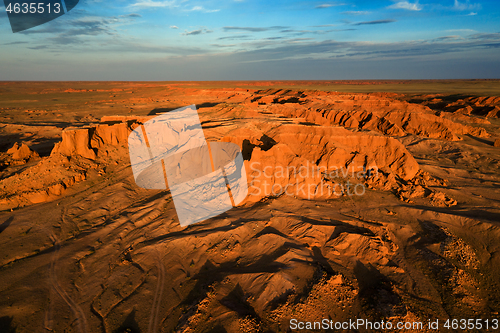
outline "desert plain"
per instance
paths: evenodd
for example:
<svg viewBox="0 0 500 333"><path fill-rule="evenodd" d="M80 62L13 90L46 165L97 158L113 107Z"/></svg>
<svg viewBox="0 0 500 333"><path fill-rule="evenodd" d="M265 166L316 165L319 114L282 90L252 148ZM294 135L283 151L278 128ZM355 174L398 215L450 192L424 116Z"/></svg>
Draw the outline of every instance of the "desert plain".
<svg viewBox="0 0 500 333"><path fill-rule="evenodd" d="M290 320L306 321L364 319L397 323L469 318L500 319L500 80L474 80L466 81L305 81L241 82L0 82L0 332L291 332ZM135 185L126 143L130 132L153 117L192 104L196 105L206 140L236 143L242 150L249 190L248 198L240 205L214 218L181 228L169 190L146 190ZM341 173L279 173L275 170L305 167Z"/></svg>

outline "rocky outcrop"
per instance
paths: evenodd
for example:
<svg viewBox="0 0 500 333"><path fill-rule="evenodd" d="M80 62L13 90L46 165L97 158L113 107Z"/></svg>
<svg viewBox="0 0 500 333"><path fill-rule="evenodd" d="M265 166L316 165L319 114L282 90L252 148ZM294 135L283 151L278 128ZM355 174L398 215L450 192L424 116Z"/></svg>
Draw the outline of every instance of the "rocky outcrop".
<svg viewBox="0 0 500 333"><path fill-rule="evenodd" d="M103 174L106 165L127 157L126 150L128 135L132 128L126 123L113 124L115 125L102 124L87 128L72 128L62 131L62 140L55 145L49 157L44 158L36 165L8 178L0 180L0 209L7 209L54 200L64 193L71 186L86 179L89 172L94 172L99 175ZM7 152L14 157L26 159L37 155L25 145L16 145Z"/></svg>
<svg viewBox="0 0 500 333"><path fill-rule="evenodd" d="M18 166L23 165L30 161L37 159L39 156L37 152L33 151L24 143L20 144L16 142L12 147L5 152L0 152L0 180L3 175L2 175L1 171L9 167Z"/></svg>
<svg viewBox="0 0 500 333"><path fill-rule="evenodd" d="M42 158L37 164L7 178L0 180L0 210L20 207L32 204L44 202L56 199L70 187L76 183L85 180L89 170L100 168L97 164L89 160L81 161L77 159L71 160L60 154Z"/></svg>
<svg viewBox="0 0 500 333"><path fill-rule="evenodd" d="M395 138L410 134L427 138L456 141L466 134L483 137L488 135L483 128L460 124L444 117L425 106L404 101L395 94L353 94L272 89L254 92L243 90L232 90L224 93L225 102L200 109L202 124L210 129L205 132L207 140L233 142L242 148L250 191L249 201L257 201L268 196L279 196L285 192L301 198L315 199L336 197L349 194L353 187L394 191L403 201L422 196L420 188L407 185L406 181L412 181L420 170L418 163L400 141ZM62 140L54 146L50 158L55 161L60 160L91 161L96 168L102 163L107 163L119 157L129 157L126 150L129 132L153 116L108 116L102 118L101 124L84 128L69 128L62 132ZM44 185L42 192L56 195L71 185L65 181L76 175L62 172L64 176ZM203 112L216 109L215 121L212 113L204 119ZM257 119L238 123L238 117L244 114L247 119ZM432 194L437 202L441 195ZM26 148L17 148L25 154ZM84 172L90 167L84 167L80 172ZM423 195L430 198L430 193Z"/></svg>
<svg viewBox="0 0 500 333"><path fill-rule="evenodd" d="M258 131L232 132L224 137L222 141L233 142L243 147L243 154L246 159L245 165L250 191L249 201L257 201L266 196L277 196L285 193L306 199L323 198L334 198L346 194L350 185L363 184L371 175L383 170L393 178L410 179L417 174L419 167L416 161L400 142L392 138L351 132L342 128L300 125L283 125L264 134ZM252 142L245 138L252 137Z"/></svg>
<svg viewBox="0 0 500 333"><path fill-rule="evenodd" d="M127 142L129 134L131 130L129 126L125 123L119 123L121 124L109 125L104 124L102 125L98 125L90 131L90 148L98 150L108 145L116 146L119 145L125 145Z"/></svg>
<svg viewBox="0 0 500 333"><path fill-rule="evenodd" d="M500 97L468 97L470 98L460 99L455 102L447 104L446 109L454 112L463 114L472 115L476 115L483 116L489 118L496 118L500 117Z"/></svg>
<svg viewBox="0 0 500 333"><path fill-rule="evenodd" d="M486 130L454 122L437 115L428 107L396 99L385 94L352 94L317 92L293 92L276 90L260 91L261 95L247 100L251 103L256 103L261 107L265 106L268 111L288 117L301 118L310 123L329 126L335 125L362 130L369 130L390 136L403 136L407 134L412 134L430 138L435 138L453 141L461 140L459 136L469 134L480 137L488 137Z"/></svg>
<svg viewBox="0 0 500 333"><path fill-rule="evenodd" d="M7 154L10 154L12 159L15 160L23 160L25 161L31 159L29 158L34 158L39 157L38 153L35 153L37 152L31 150L27 145L23 143L21 144L15 143L11 149L7 150Z"/></svg>
<svg viewBox="0 0 500 333"><path fill-rule="evenodd" d="M56 144L51 154L61 154L67 156L77 156L75 155L94 160L99 153L99 150L108 145L114 146L121 145L126 145L128 136L132 128L126 123L120 123L118 124L111 125L103 124L89 128L67 129L62 132L62 141Z"/></svg>
<svg viewBox="0 0 500 333"><path fill-rule="evenodd" d="M423 95L412 100L416 103L420 103L429 107L433 110L440 112L443 111L450 115L456 119L465 119L469 122L478 123L490 123L484 118L496 118L500 117L500 97L488 96L490 97L470 97L453 100L450 96L436 95Z"/></svg>
<svg viewBox="0 0 500 333"><path fill-rule="evenodd" d="M90 159L94 159L96 156L95 152L91 149L90 142L89 129L86 128L82 129L67 129L62 132L62 141L55 144L54 148L51 153L51 155L57 153L68 156L77 155Z"/></svg>

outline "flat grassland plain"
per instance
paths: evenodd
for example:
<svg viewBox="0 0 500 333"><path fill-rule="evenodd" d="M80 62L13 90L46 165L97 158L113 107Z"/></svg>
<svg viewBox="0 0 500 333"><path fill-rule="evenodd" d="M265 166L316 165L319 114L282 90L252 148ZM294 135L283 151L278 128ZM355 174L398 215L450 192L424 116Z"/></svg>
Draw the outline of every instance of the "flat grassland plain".
<svg viewBox="0 0 500 333"><path fill-rule="evenodd" d="M290 320L305 321L363 319L395 323L455 319L500 319L500 80L475 80L467 81L325 81L221 82L0 82L0 332L282 332L290 330ZM145 190L134 184L126 143L129 132L154 116L190 104L196 104L207 141L235 142L242 148L250 194L242 205L221 215L184 228L179 225L169 190ZM301 174L279 172L291 167L309 169ZM432 331L425 327L406 331ZM360 326L359 332L374 331ZM324 171L311 173L311 167Z"/></svg>

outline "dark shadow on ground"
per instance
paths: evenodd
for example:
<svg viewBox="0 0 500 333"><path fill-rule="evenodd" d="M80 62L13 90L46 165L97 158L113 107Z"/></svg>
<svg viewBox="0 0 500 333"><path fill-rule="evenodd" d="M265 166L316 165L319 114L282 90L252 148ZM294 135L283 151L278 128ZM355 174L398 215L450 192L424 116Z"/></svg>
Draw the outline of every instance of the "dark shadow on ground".
<svg viewBox="0 0 500 333"><path fill-rule="evenodd" d="M183 107L181 106L177 107L171 108L156 108L149 112L148 115L157 115L163 113L169 112L177 109Z"/></svg>
<svg viewBox="0 0 500 333"><path fill-rule="evenodd" d="M41 138L33 141L29 148L35 151L42 157L49 156L54 147L56 143L61 141L61 138Z"/></svg>
<svg viewBox="0 0 500 333"><path fill-rule="evenodd" d="M7 134L9 135L4 135L0 136L0 152L5 152L9 149L17 142L22 142L21 138L22 138L20 134Z"/></svg>
<svg viewBox="0 0 500 333"><path fill-rule="evenodd" d="M407 101L407 102L420 104L425 103L428 107L434 111L443 111L450 112L457 111L455 110L462 107L462 106L450 108L445 107L449 104L456 102L459 100L464 99L471 97L476 97L468 94L451 94L453 95L442 96L420 97L416 97ZM438 102L429 102L436 98L442 100Z"/></svg>
<svg viewBox="0 0 500 333"><path fill-rule="evenodd" d="M268 136L264 134L259 140L262 143L259 145L253 144L247 139L243 140L242 147L242 155L244 160L250 160L254 148L257 147L264 151L267 151L277 144L275 140Z"/></svg>
<svg viewBox="0 0 500 333"><path fill-rule="evenodd" d="M14 218L12 215L10 218L9 218L4 222L0 225L0 233L1 233L10 225ZM0 332L4 332L2 331L0 330ZM0 326L1 328L1 324Z"/></svg>
<svg viewBox="0 0 500 333"><path fill-rule="evenodd" d="M135 318L135 311L137 310L133 309L126 318L121 326L112 333L141 333L141 331L137 322Z"/></svg>
<svg viewBox="0 0 500 333"><path fill-rule="evenodd" d="M453 206L455 207L434 207L419 205L402 205L406 207L413 209L418 209L426 211L431 211L446 214L464 217L473 219L478 220L487 221L495 223L500 223L500 214L498 213L488 211L479 209L474 209L468 208L464 209L461 207Z"/></svg>
<svg viewBox="0 0 500 333"><path fill-rule="evenodd" d="M469 136L468 137L482 143L492 146L494 145L494 141L487 140L482 138L478 137L468 134L465 136Z"/></svg>
<svg viewBox="0 0 500 333"><path fill-rule="evenodd" d="M220 103L214 103L207 102L200 104L196 105L197 109L206 108L208 108L213 107L218 105Z"/></svg>
<svg viewBox="0 0 500 333"><path fill-rule="evenodd" d="M3 333L14 333L16 332L16 328L12 326L13 317L5 316L1 317L0 318L0 332Z"/></svg>

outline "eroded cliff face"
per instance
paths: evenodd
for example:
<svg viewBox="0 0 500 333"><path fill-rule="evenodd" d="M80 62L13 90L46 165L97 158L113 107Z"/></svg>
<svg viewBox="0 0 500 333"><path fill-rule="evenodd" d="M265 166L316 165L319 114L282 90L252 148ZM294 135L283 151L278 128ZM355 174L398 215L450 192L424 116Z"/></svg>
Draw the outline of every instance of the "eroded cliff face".
<svg viewBox="0 0 500 333"><path fill-rule="evenodd" d="M367 179L380 173L394 180L408 180L413 178L419 170L417 162L402 144L393 138L350 131L340 127L299 125L278 121L271 126L255 124L229 131L219 140L238 144L247 158L245 164L250 191L247 201L256 202L266 197L281 195L285 188L297 197L307 199L323 199L336 198L343 195L345 190L335 179L346 181L350 179L353 185L364 184ZM2 181L4 189L11 188L13 193L2 200L3 208L11 208L53 199L71 185L84 179L89 170L104 170L115 158L122 159L127 156L127 141L129 133L140 123L135 120L110 125L102 124L87 128L69 128L62 131L62 140L55 145L49 157L44 158L35 166L17 175ZM21 187L12 187L12 183L23 183Z"/></svg>
<svg viewBox="0 0 500 333"><path fill-rule="evenodd" d="M99 120L94 116L85 127L68 127L58 132L60 136L50 153L36 155L36 144L10 144L1 155L0 206L0 312L11 318L20 331L36 331L40 326L56 331L117 331L125 329L188 332L216 330L252 332L287 330L290 319L343 321L350 318L385 319L391 321L425 321L429 318L492 317L498 316L498 269L499 265L498 188L500 163L498 114L487 110L498 99L464 98L462 108L472 107L471 113L464 112L443 96L411 97L394 94L353 94L306 91L233 89L186 89L173 86L169 91L150 96L130 97L129 103L152 103L166 98L179 107L198 101L200 118L207 141L233 142L241 148L250 192L243 204L214 218L184 228L180 227L169 190L145 190L135 184L130 165L127 145L129 132L155 115L146 116L154 104L138 116L128 111L123 115L109 115ZM22 129L36 134L35 126Z"/></svg>
<svg viewBox="0 0 500 333"><path fill-rule="evenodd" d="M340 125L347 128L353 128L361 130L370 130L391 136L401 136L407 134L415 134L423 137L436 138L454 141L459 140L458 135L470 134L481 137L489 136L483 128L476 128L455 122L436 115L429 107L400 100L394 98L394 94L347 94L337 93L333 94L321 93L298 93L271 90L260 92L263 96L254 98L250 102L262 105L268 105L271 112L302 118L310 122L321 125ZM319 101L313 97L318 97Z"/></svg>
<svg viewBox="0 0 500 333"><path fill-rule="evenodd" d="M0 203L3 209L11 209L56 199L64 193L66 189L78 182L85 180L88 173L103 173L108 163L114 164L121 159L117 156L126 154L126 145L130 126L126 123L111 125L104 124L93 127L73 129L69 128L62 131L62 140L55 144L50 156L41 158L34 163L28 163L27 167L20 173L16 173L0 181L0 188L3 194ZM16 143L10 151L15 151L13 157L22 153L24 164L39 155L29 151L29 147L22 145L20 149ZM114 156L105 159L99 158L110 154Z"/></svg>
<svg viewBox="0 0 500 333"><path fill-rule="evenodd" d="M392 138L353 132L339 127L285 124L277 127L270 126L268 132L263 129L242 131L238 129L230 132L224 136L222 140L240 145L247 160L245 164L250 191L249 200L258 201L267 196L278 196L286 192L303 199L335 198L343 195L345 182L350 181L353 185L364 184L367 179L384 174L390 177L405 180L413 178L419 170L418 164L400 142Z"/></svg>
<svg viewBox="0 0 500 333"><path fill-rule="evenodd" d="M437 115L429 107L401 100L396 94L354 94L276 90L254 91L236 89L232 91L204 91L210 96L227 99L218 104L215 112L219 119L235 119L244 115L249 121L239 121L231 126L231 122L220 122L224 131L216 130L212 125L206 132L209 139L237 143L248 157L245 163L251 194L248 201L256 202L270 195L281 195L286 188L300 198L334 198L345 192L344 183L349 180L353 185L364 184L369 179L370 185L399 193L402 183L416 177L419 170L418 164L407 149L396 138L408 135L452 141L459 141L465 134L484 138L489 135L484 128L466 125ZM106 165L105 157L109 155L123 156L127 153L125 147L128 135L132 129L153 116L105 116L101 124L88 128L65 129L62 133L62 141L56 144L51 154L51 159L76 156L95 162L100 159ZM73 182L55 177L53 184L42 183L36 191L38 203L44 195L42 188L47 186L66 187ZM343 184L325 175L333 170L344 174ZM9 207L22 205L17 199L12 198ZM298 175L298 169L310 168L309 172ZM281 170L288 170L287 175L276 174ZM218 133L211 139L211 131ZM78 172L85 174L85 167ZM47 193L47 200L54 198ZM23 199L23 205L30 202ZM267 167L267 174L262 171Z"/></svg>

